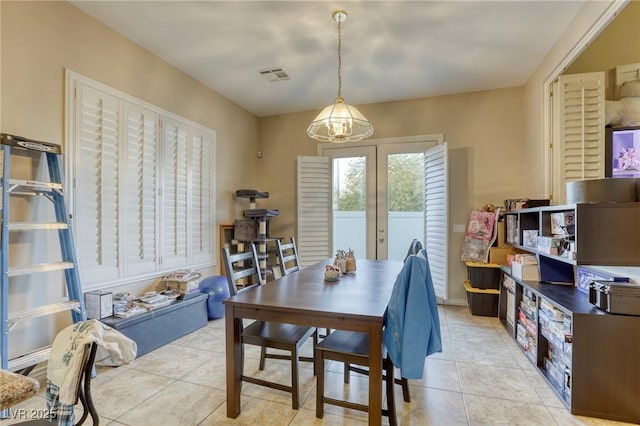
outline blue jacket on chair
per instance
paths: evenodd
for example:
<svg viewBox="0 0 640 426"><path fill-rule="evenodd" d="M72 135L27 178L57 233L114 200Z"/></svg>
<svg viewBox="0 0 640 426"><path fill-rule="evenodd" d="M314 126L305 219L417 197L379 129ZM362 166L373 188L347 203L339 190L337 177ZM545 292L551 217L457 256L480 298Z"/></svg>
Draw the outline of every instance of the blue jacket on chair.
<svg viewBox="0 0 640 426"><path fill-rule="evenodd" d="M427 257L426 250L422 249L417 255L409 256L397 277L387 309L385 327L383 331L383 342L394 365L401 369L401 376L408 379L422 379L425 357L442 350L441 333L435 293Z"/></svg>

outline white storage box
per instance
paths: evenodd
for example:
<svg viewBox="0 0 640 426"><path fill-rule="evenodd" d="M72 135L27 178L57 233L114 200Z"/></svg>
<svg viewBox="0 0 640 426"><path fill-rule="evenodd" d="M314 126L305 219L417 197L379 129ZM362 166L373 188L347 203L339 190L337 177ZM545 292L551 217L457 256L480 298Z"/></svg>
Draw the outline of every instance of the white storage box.
<svg viewBox="0 0 640 426"><path fill-rule="evenodd" d="M512 276L518 279L529 281L539 281L540 279L539 272L537 264L523 264L516 262L512 262L511 268Z"/></svg>
<svg viewBox="0 0 640 426"><path fill-rule="evenodd" d="M85 306L87 318L92 319L97 319L99 320L113 315L112 292L108 291L97 290L88 292L84 293L85 301Z"/></svg>

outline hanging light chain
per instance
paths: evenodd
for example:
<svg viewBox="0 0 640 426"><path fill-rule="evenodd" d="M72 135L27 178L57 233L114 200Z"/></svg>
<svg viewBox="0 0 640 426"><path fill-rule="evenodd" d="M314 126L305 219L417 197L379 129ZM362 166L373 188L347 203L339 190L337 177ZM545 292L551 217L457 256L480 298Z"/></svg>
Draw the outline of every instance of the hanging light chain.
<svg viewBox="0 0 640 426"><path fill-rule="evenodd" d="M338 22L338 98L342 98L341 93L342 80L341 77L341 69L342 65L341 60L341 23L343 19L342 19L339 15L337 20Z"/></svg>
<svg viewBox="0 0 640 426"><path fill-rule="evenodd" d="M307 134L312 138L322 142L342 143L361 140L370 136L373 134L373 128L368 120L353 106L347 105L342 97L342 40L341 23L347 19L347 12L339 10L333 13L332 17L338 24L338 91L335 103L324 108L312 122L307 129Z"/></svg>

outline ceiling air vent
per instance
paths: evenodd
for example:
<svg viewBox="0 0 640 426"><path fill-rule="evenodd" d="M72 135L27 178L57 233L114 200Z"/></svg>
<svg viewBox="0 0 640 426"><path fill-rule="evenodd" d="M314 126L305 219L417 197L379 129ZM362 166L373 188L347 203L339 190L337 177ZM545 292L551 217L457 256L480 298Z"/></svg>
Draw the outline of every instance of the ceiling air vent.
<svg viewBox="0 0 640 426"><path fill-rule="evenodd" d="M277 67L278 68L269 68L258 71L265 79L271 82L276 82L290 79L287 73L281 68Z"/></svg>

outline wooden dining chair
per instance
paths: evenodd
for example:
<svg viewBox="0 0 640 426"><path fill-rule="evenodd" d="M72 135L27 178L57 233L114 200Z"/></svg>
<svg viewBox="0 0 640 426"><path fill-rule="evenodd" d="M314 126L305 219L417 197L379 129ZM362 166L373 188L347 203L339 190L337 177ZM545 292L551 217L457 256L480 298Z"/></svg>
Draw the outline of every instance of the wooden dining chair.
<svg viewBox="0 0 640 426"><path fill-rule="evenodd" d="M418 254L423 247L421 242L417 239L413 239L411 243L410 244L408 251L404 259L404 262L410 255L414 255Z"/></svg>
<svg viewBox="0 0 640 426"><path fill-rule="evenodd" d="M285 276L289 274L300 270L300 264L295 239L292 236L289 243L283 243L279 240L276 240L277 252L277 256L282 276ZM332 331L329 329L325 329L324 335L318 333L317 338L323 338Z"/></svg>
<svg viewBox="0 0 640 426"><path fill-rule="evenodd" d="M334 405L365 412L369 412L368 405L328 397L324 395L324 360L331 360L343 362L345 366L344 382L349 384L349 367L356 368L353 364L363 366L369 365L369 333L353 332L341 330L336 330L316 345L315 353L317 377L316 400L316 418L323 418L324 410L324 404ZM386 385L387 408L382 410L382 415L389 417L389 422L391 426L397 425L397 421L395 409L395 399L393 387L394 383L394 365L388 357L383 356L383 380ZM361 370L367 373L369 371Z"/></svg>
<svg viewBox="0 0 640 426"><path fill-rule="evenodd" d="M78 371L77 387L73 390L74 394L75 402L74 406L68 406L57 402L54 396L51 396L52 400L52 404L49 408L49 418L36 419L19 423L20 425L41 426L57 424L72 424L76 426L83 424L90 415L94 426L99 425L99 417L92 398L91 391L91 380L98 344L94 343L86 345L82 355L83 359L81 368ZM82 403L83 413L79 420L75 423L74 407L79 401ZM48 383L47 391L50 395L54 390L50 388ZM75 381L69 381L71 384Z"/></svg>
<svg viewBox="0 0 640 426"><path fill-rule="evenodd" d="M277 254L278 261L282 276L285 276L293 272L299 271L300 267L297 249L294 237L291 238L289 243L283 243L279 240L276 240Z"/></svg>
<svg viewBox="0 0 640 426"><path fill-rule="evenodd" d="M354 372L367 375L369 371L357 365L351 365L348 362L344 364L344 384L349 384L350 372ZM403 400L408 403L411 402L408 380L402 377L394 378L394 383L401 386L403 395ZM405 263L409 256L418 254L423 247L421 243L418 239L413 239L410 245L407 253L404 259Z"/></svg>
<svg viewBox="0 0 640 426"><path fill-rule="evenodd" d="M316 417L322 418L325 403L368 412L368 406L351 402L324 397L324 360L332 360L344 362L344 383L349 384L351 371L366 375L370 372L363 366L369 366L369 335L366 333L337 330L317 344L315 353L317 377ZM395 413L395 399L393 389L393 384L401 385L404 402L410 402L410 394L408 380L403 377L398 378L394 377L395 366L386 355L383 359L383 379L386 383L387 397L387 408L381 412L388 417L391 425L397 424ZM407 254L404 260L405 264L410 256L418 254L422 249L422 244L415 238L411 243Z"/></svg>
<svg viewBox="0 0 640 426"><path fill-rule="evenodd" d="M259 370L264 370L266 358L286 359L291 361L291 385L288 386L254 377L242 375L241 380L250 383L282 391L292 393L292 409L298 409L300 404L299 387L299 361L313 362L314 357L303 357L299 355L300 349L309 337L313 336L314 346L317 342L317 336L315 328L290 324L262 321L255 321L242 330L241 336L242 343L261 347L261 354ZM223 248L223 255L226 269L230 295L237 295L238 293L252 287L261 285L261 275L255 245L251 244L249 252L231 255L227 248ZM252 284L238 291L237 280L253 276ZM267 348L277 349L289 352L289 355L268 353ZM316 374L314 362L314 375Z"/></svg>

